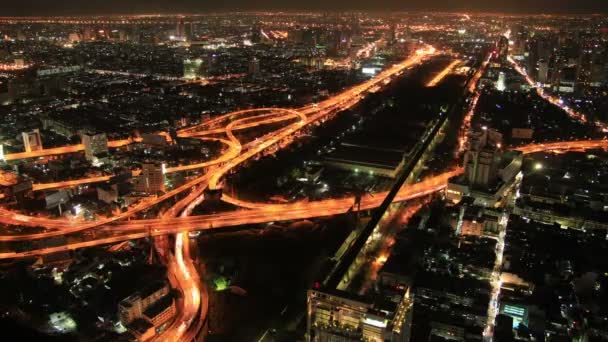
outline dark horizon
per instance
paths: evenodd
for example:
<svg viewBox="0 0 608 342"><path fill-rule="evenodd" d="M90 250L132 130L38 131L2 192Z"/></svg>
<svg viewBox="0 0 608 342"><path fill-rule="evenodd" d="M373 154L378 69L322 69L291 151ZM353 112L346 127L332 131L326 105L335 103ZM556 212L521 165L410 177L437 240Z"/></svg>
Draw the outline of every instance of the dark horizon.
<svg viewBox="0 0 608 342"><path fill-rule="evenodd" d="M608 2L593 0L569 1L542 0L532 1L518 0L506 2L498 0L457 0L447 4L440 0L416 0L406 4L396 0L382 0L374 2L374 7L361 0L348 1L344 0L334 0L330 2L318 0L310 0L302 5L297 3L286 5L284 1L274 0L263 0L252 3L242 0L227 0L220 3L205 4L192 0L176 0L172 1L162 0L107 0L102 2L88 3L84 4L77 0L25 0L4 4L2 16L60 16L83 15L174 14L201 14L210 13L272 11L295 12L303 11L320 12L344 11L381 12L393 11L414 12L460 12L483 13L527 14L608 14Z"/></svg>

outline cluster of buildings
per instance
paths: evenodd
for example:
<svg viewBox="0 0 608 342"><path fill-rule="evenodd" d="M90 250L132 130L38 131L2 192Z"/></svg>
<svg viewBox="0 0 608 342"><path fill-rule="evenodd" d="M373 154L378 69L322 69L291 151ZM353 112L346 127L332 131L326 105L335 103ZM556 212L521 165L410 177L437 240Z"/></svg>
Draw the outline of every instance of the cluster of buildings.
<svg viewBox="0 0 608 342"><path fill-rule="evenodd" d="M557 157L552 156L535 161L531 172L524 177L519 192L519 196L515 204L514 213L533 220L572 229L589 230L598 230L602 231L608 229L608 216L606 212L608 208L608 194L602 184L607 172L603 163L605 156L604 151L591 151L587 153L567 153Z"/></svg>
<svg viewBox="0 0 608 342"><path fill-rule="evenodd" d="M496 322L495 336L505 341L519 340L524 341L533 341L538 339L581 341L602 340L608 338L607 312L604 288L606 281L605 272L606 266L603 261L589 260L591 253L606 253L605 232L565 229L523 216L511 215L507 231L501 286L500 313Z"/></svg>
<svg viewBox="0 0 608 342"><path fill-rule="evenodd" d="M166 192L166 174L165 163L150 158L143 160L136 172L124 167L113 168L118 164L109 148L107 135L102 133L83 132L81 136L83 155L82 163L72 157L66 165L62 159L48 161L42 164L45 172L52 171L60 185L62 181L60 176L66 167L92 170L106 167L110 172L106 174L108 181L99 183L93 188L96 193L96 199L108 205L119 206L127 206L148 195ZM16 169L21 171L18 176L5 187L5 195L9 198L16 199L19 204L27 207L29 203L37 203L40 199L40 195L32 192L32 185L36 180L36 164L26 164L21 166L15 165ZM61 216L63 208L75 197L82 194L86 189L74 188L76 189L63 189L55 191L44 191L42 195L44 209L50 209L58 208ZM38 128L31 131L22 133L23 145L26 153L34 153L43 149L42 137ZM139 144L146 146L151 146L161 138L165 140L165 136L159 136L152 134L144 134ZM80 203L73 202L73 208L80 207ZM90 176L99 176L99 173L95 174L89 173ZM75 211L84 214L80 209ZM73 216L78 214L72 211Z"/></svg>
<svg viewBox="0 0 608 342"><path fill-rule="evenodd" d="M582 94L605 87L608 80L608 61L606 57L606 42L608 35L605 28L593 20L589 22L575 22L571 23L574 27L545 30L539 28L535 25L516 24L512 27L510 38L512 42L511 53L514 59L520 61L525 67L527 74L542 86L556 93L569 94L573 93ZM537 25L541 27L542 22Z"/></svg>
<svg viewBox="0 0 608 342"><path fill-rule="evenodd" d="M325 291L309 290L307 302L308 312L306 341L380 341L405 342L410 340L413 305L409 290L395 285L394 289L387 287L385 293L378 298L372 299L337 290L333 291Z"/></svg>
<svg viewBox="0 0 608 342"><path fill-rule="evenodd" d="M133 335L137 341L145 341L150 339L163 330L172 320L176 313L176 306L174 297L169 286L164 281L159 281L151 284L146 288L131 295L120 302L118 308L118 316L121 323L128 329L128 333Z"/></svg>
<svg viewBox="0 0 608 342"><path fill-rule="evenodd" d="M496 250L498 235L493 233L469 234L458 231L459 209L447 207L438 200L413 217L402 231L397 234L389 255L373 262L380 265L378 273L370 288L363 293L354 294L350 291L314 288L308 292L307 310L308 314L306 338L311 341L437 341L443 340L460 341L483 341L489 313L488 308L492 302L494 271L497 255Z"/></svg>
<svg viewBox="0 0 608 342"><path fill-rule="evenodd" d="M564 18L550 16L538 18L512 18L505 21L504 30L506 34L500 38L495 46L489 71L481 80L481 84L502 92L515 93L525 93L533 87L544 93L554 96L559 105L567 109L586 113L590 117L605 120L603 108L606 104L603 94L608 86L608 63L606 42L608 38L607 29L608 25L603 18L595 17L588 20L576 17ZM517 72L512 66L513 62L518 66Z"/></svg>
<svg viewBox="0 0 608 342"><path fill-rule="evenodd" d="M21 70L13 71L4 75L0 75L0 105L4 106L33 99L50 99L59 96L63 96L69 92L69 85L67 81L66 75L80 69L80 67L70 68L56 68L44 69L28 66Z"/></svg>

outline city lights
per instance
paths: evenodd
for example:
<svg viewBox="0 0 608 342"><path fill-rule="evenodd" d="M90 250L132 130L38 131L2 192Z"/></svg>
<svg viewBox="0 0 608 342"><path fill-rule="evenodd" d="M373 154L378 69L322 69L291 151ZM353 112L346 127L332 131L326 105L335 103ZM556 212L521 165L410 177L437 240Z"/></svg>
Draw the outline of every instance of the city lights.
<svg viewBox="0 0 608 342"><path fill-rule="evenodd" d="M156 10L172 7L166 0L152 4L96 3L86 7L58 0L50 7L18 2L4 5L0 25L0 283L4 291L0 311L8 327L6 336L87 340L94 336L109 340L168 341L236 340L267 342L278 340L310 341L517 340L592 340L608 335L603 298L607 233L608 117L603 113L608 85L608 19L602 6L575 5L578 14L560 4L536 5L566 14L521 15L514 12L535 12L529 5L504 3L502 14L489 2L458 12L377 11L385 4L368 4L370 11L315 12L298 9L244 11L227 0L224 11L209 12L194 4L181 6L179 15Z"/></svg>

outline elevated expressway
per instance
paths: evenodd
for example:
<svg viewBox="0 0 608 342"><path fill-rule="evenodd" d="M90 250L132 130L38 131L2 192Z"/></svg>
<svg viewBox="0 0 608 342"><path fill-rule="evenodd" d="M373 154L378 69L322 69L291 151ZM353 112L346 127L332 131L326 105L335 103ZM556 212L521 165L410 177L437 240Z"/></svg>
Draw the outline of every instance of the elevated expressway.
<svg viewBox="0 0 608 342"><path fill-rule="evenodd" d="M167 173L205 168L209 168L208 172L156 198L150 198L118 215L100 219L94 222L83 222L23 215L0 207L0 223L5 224L48 228L47 232L18 235L0 235L0 241L24 241L54 237L77 232L100 226L110 226L115 230L131 230L137 221L119 222L187 190L192 191L169 210L168 216L176 216L188 206L200 202L203 191L208 187L216 188L222 176L237 166L293 134L301 128L340 110L348 108L358 101L364 91L378 84L412 64L416 63L435 52L428 51L419 54L387 70L374 79L352 88L318 104L304 107L297 110L274 108L248 109L227 114L202 124L179 131L178 136L219 141L229 147L221 156L214 160L188 165L183 165L167 168ZM208 220L195 218L179 219L189 229L204 229L242 224L264 222L259 220L269 219L273 221L293 219L318 216L331 215L335 213L330 210L325 214L316 209L306 213L297 211L304 206L314 207L314 203L281 205L262 203L252 203L224 195L222 199L237 206L259 211L260 218L248 218L238 219L228 212L221 220L217 218ZM525 153L545 151L572 150L606 147L606 140L559 142L523 146L518 149ZM287 126L250 143L244 148L234 134L234 131L283 122L290 120L299 120ZM82 144L31 152L5 155L7 160L11 160L77 152L83 149ZM97 177L46 184L34 184L34 190L47 190L109 180L110 176ZM139 141L135 138L110 142L109 146L115 148ZM152 220L146 220L148 229L167 230ZM214 137L218 134L225 134L228 138ZM333 207L327 203L323 203L328 209ZM270 218L271 213L276 213L275 219ZM238 216L245 217L239 212Z"/></svg>
<svg viewBox="0 0 608 342"><path fill-rule="evenodd" d="M185 221L193 218L188 217L196 205L202 201L204 190L209 187L216 188L223 175L242 163L274 147L278 149L289 144L297 132L310 125L328 118L357 104L368 90L383 87L407 68L437 53L434 48L425 48L417 51L414 55L402 62L392 66L373 79L351 88L320 103L297 109L254 109L232 113L206 123L179 132L179 136L218 140L230 146L228 151L215 160L197 165L187 165L170 168L167 172L176 172L208 167L207 172L158 197L148 199L120 214L92 222L74 222L22 215L5 209L0 210L0 223L27 226L40 226L48 229L41 233L0 236L0 242L30 241L61 236L79 232L88 233L88 242L68 243L63 250L96 245L100 241L112 242L124 240L127 235L130 239L154 235L163 235L176 232L173 252L159 240L155 241L157 249L164 252L169 277L174 287L179 288L183 295L178 319L160 336L159 340L191 340L199 333L207 315L208 301L205 288L191 259L187 237L188 225ZM156 229L149 225L144 227L144 233L138 233L135 225L131 226L128 222L121 228L112 224L148 209L187 190L191 191L164 213ZM244 145L234 135L235 130L294 120L298 120ZM80 151L84 148L81 144L66 147L12 155L6 159L32 158ZM35 185L36 190L45 190L104 181L110 179L103 176L86 179ZM36 251L2 253L1 258L37 255L56 252L62 248L47 247ZM110 147L123 146L133 141L111 142ZM162 229L160 225L175 220L178 215L180 220ZM210 126L227 121L224 129ZM227 138L208 137L216 134L225 134ZM110 238L95 238L104 233ZM304 213L308 209L293 209Z"/></svg>
<svg viewBox="0 0 608 342"><path fill-rule="evenodd" d="M347 197L335 199L287 204L252 203L232 198L227 199L235 204L252 208L248 210L242 210L210 215L179 217L143 220L136 220L117 222L100 226L90 233L90 237L84 241L77 241L64 245L19 252L8 252L0 253L0 258L26 257L51 253L139 238L198 230L218 229L228 227L277 221L284 221L329 216L345 213L353 209L354 198ZM461 174L462 169L457 169L427 178L418 183L403 186L396 197L395 201L402 201L421 197L444 189L449 178ZM530 153L556 151L583 150L601 148L608 149L608 140L591 140L589 141L569 141L526 145L516 148L526 154ZM0 209L0 217L3 222L12 217L12 224L31 224L30 216L18 215L4 209ZM0 235L0 241L24 241L44 238L46 232L24 235ZM383 192L372 196L364 196L361 201L361 211L378 207L383 197ZM36 218L34 225L64 222L63 220ZM195 199L188 198L190 210L203 199L200 194ZM52 236L66 234L62 229Z"/></svg>
<svg viewBox="0 0 608 342"><path fill-rule="evenodd" d="M434 50L426 50L401 63L390 68L374 79L354 87L318 104L296 109L265 108L245 110L227 114L197 126L181 130L178 136L219 141L229 148L217 159L201 163L171 167L166 172L175 172L206 168L207 172L156 198L151 198L119 215L90 222L83 222L28 216L0 208L0 224L45 227L45 232L19 235L0 235L0 241L7 243L28 242L70 234L63 242L58 245L31 248L25 251L17 250L0 252L0 259L9 258L28 257L146 237L176 234L174 249L164 253L173 287L179 288L183 295L178 319L160 336L159 340L192 340L200 331L208 311L208 296L190 256L187 232L194 230L205 230L250 224L328 216L345 213L353 209L354 199L349 197L319 201L284 204L251 203L226 196L222 200L250 209L204 216L189 216L196 205L202 202L204 190L209 187L216 188L224 175L242 163L275 146L279 148L289 143L288 139L304 127L327 118L358 103L367 90L389 83L393 76L402 73L404 69L434 54ZM403 186L396 195L394 201L403 201L428 195L443 190L449 178L461 173L462 169L456 169L425 179L419 183ZM518 149L525 153L562 150L578 150L592 148L608 148L608 140L549 143L524 146ZM178 201L158 219L123 221L131 217L187 190L191 191ZM283 122L291 122L286 126L244 145L235 137L235 131ZM6 160L12 160L78 152L84 149L82 144L67 147L10 155ZM92 178L47 184L35 184L36 191L107 181L110 177L102 176ZM378 196L364 196L361 201L361 211L378 207L386 193ZM124 146L137 141L128 139L109 143L112 148ZM158 250L167 249L161 240L156 240Z"/></svg>
<svg viewBox="0 0 608 342"><path fill-rule="evenodd" d="M228 151L215 160L193 165L185 165L168 168L166 172L175 172L205 167L209 168L205 174L190 180L184 184L155 198L149 198L121 214L91 222L83 222L27 216L0 208L0 223L43 227L56 230L42 233L17 236L0 236L0 241L22 241L63 235L107 224L131 217L187 190L192 191L175 206L170 209L176 215L195 199L199 197L208 186L215 188L223 175L242 163L274 146L280 146L281 141L288 141L297 131L357 104L367 90L375 86L388 84L393 77L400 74L407 68L435 54L434 49L430 48L421 51L401 63L394 65L374 78L319 103L298 109L265 108L245 110L227 114L211 122L210 124L228 122L223 129L209 128L209 122L178 132L179 136L218 140L223 142L229 146ZM235 130L249 128L292 119L300 119L242 147L234 132ZM33 185L35 189L49 189L63 187L73 184L86 184L90 179ZM50 155L61 153L56 149L37 151L33 154L27 154L27 157ZM63 148L62 154L82 150L81 144ZM220 132L226 133L227 138L207 137ZM121 141L113 146L126 145L129 141ZM95 178L91 181L104 181L99 178Z"/></svg>
<svg viewBox="0 0 608 342"><path fill-rule="evenodd" d="M278 149L286 145L298 131L357 104L369 89L388 84L393 77L400 74L407 68L435 54L434 49L427 49L386 70L373 79L319 103L296 109L266 108L245 110L227 114L202 124L179 131L177 136L219 141L229 148L217 159L201 163L168 168L166 172L175 172L206 168L205 173L158 197L145 200L121 214L91 222L85 222L29 216L0 208L0 224L47 228L44 232L16 235L0 235L0 241L5 243L34 242L38 240L69 235L62 243L23 249L17 249L0 252L0 259L28 257L152 236L162 236L175 233L175 245L173 253L168 253L167 262L171 278L175 280L184 295L183 307L180 311L180 319L163 334L169 340L189 339L197 333L208 309L204 288L190 259L187 232L194 230L205 230L250 224L328 216L345 213L353 209L354 199L349 197L319 201L284 204L251 203L225 196L224 200L239 206L252 209L204 216L189 216L195 206L202 202L204 190L208 188L216 188L224 175L242 163L274 147ZM456 169L425 179L419 183L402 186L394 201L408 200L440 191L445 188L450 177L460 174L462 170ZM523 146L519 149L526 153L545 151L597 148L608 148L608 140L553 143ZM124 221L136 214L189 190L188 194L179 200L158 219ZM284 122L289 124L246 144L242 144L235 135L235 131ZM10 155L7 160L40 157L80 151L84 148L81 144L67 147ZM103 177L35 185L34 189L43 190L66 187L109 180ZM361 209L365 210L377 207L384 196L362 197ZM109 143L114 149L138 141L129 139Z"/></svg>

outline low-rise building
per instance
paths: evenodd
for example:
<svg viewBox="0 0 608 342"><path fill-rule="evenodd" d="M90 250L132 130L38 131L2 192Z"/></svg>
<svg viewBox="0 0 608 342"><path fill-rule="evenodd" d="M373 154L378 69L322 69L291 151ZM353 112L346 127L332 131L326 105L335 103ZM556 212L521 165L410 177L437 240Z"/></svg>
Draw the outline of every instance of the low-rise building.
<svg viewBox="0 0 608 342"><path fill-rule="evenodd" d="M143 290L139 291L124 299L119 303L118 316L121 322L125 325L127 325L136 319L143 317L144 311L165 296L169 294L170 290L169 286L164 282L155 282Z"/></svg>

